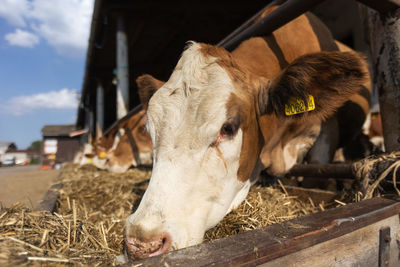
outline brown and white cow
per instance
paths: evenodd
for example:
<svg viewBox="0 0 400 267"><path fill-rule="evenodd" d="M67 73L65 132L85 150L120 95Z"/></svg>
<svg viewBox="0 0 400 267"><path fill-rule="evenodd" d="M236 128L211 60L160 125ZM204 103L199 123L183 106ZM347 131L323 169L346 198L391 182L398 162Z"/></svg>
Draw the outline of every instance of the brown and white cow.
<svg viewBox="0 0 400 267"><path fill-rule="evenodd" d="M108 171L119 173L125 172L130 166L136 167L140 165L151 165L152 163L153 151L150 137L145 129L145 125L146 119L145 114L145 110L141 108L141 110L129 118L129 123L124 133L118 142L115 143L115 148L106 154L107 160L106 166Z"/></svg>
<svg viewBox="0 0 400 267"><path fill-rule="evenodd" d="M322 122L359 91L367 76L367 69L363 57L354 52L321 52L322 46L306 18L302 16L283 27L267 38L254 38L245 42L232 53L220 48L206 44L191 42L183 53L169 80L151 97L148 108L146 127L151 137L154 149L152 177L138 209L126 221L126 248L131 259L159 255L173 248L180 248L200 243L206 230L214 226L229 212L243 201L262 169L267 168L271 174L281 175L287 172L297 161L301 160L319 136ZM314 110L289 116L284 115L286 107L294 101ZM282 59L275 55L273 42L284 43L287 50ZM310 101L311 95L315 101Z"/></svg>
<svg viewBox="0 0 400 267"><path fill-rule="evenodd" d="M148 75L142 75L136 80L139 91L139 95L142 103L142 108L136 112L130 115L125 126L126 130L120 138L114 142L113 148L106 154L107 160L106 168L110 171L120 173L125 171L132 166L135 167L142 165L143 166L150 166L152 162L153 151L150 137L145 129L145 124L146 120L145 113L147 109L148 100L154 92L164 84L164 82L158 80Z"/></svg>

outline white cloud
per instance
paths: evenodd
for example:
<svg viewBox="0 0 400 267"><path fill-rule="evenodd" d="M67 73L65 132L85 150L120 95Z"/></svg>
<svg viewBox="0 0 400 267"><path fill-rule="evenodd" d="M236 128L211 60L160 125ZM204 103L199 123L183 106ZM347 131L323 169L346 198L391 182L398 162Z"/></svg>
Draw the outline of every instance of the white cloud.
<svg viewBox="0 0 400 267"><path fill-rule="evenodd" d="M8 3L4 6L0 3L0 16L6 19L10 24L19 26L21 27L25 25L29 30L47 41L48 44L55 48L57 52L63 55L73 56L78 55L84 55L87 46L90 30L90 24L93 10L94 0L27 0L0 0L0 2L5 1ZM16 8L16 4L9 4L14 1L20 3L23 8Z"/></svg>
<svg viewBox="0 0 400 267"><path fill-rule="evenodd" d="M36 0L32 2L33 8L30 13L30 17L35 21L31 24L35 32L42 37L61 54L72 54L80 53L86 49L90 30L90 25L93 6L93 0L54 0L50 1L46 0Z"/></svg>
<svg viewBox="0 0 400 267"><path fill-rule="evenodd" d="M24 17L29 12L30 6L30 2L26 0L0 0L0 17L2 17L7 20L8 23L14 26L22 27L26 26L26 23Z"/></svg>
<svg viewBox="0 0 400 267"><path fill-rule="evenodd" d="M12 98L4 104L0 106L2 106L0 109L0 113L4 113L16 115L21 115L29 113L34 110L43 109L77 109L79 101L79 94L76 90L72 90L65 88L58 91L52 91L45 93L40 93L28 96L20 96Z"/></svg>
<svg viewBox="0 0 400 267"><path fill-rule="evenodd" d="M5 35L5 38L11 46L12 45L25 47L29 47L31 48L35 46L35 45L39 43L39 37L32 33L24 31L20 29L16 29L15 33L10 33Z"/></svg>

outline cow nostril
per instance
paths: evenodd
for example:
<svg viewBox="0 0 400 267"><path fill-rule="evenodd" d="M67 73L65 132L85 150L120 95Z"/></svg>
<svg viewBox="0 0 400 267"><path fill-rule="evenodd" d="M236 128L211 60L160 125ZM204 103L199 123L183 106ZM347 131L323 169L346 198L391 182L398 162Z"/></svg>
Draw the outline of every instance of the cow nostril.
<svg viewBox="0 0 400 267"><path fill-rule="evenodd" d="M149 253L149 257L160 255L169 251L171 246L171 239L168 233L163 233L161 236L161 243L158 249L150 254Z"/></svg>
<svg viewBox="0 0 400 267"><path fill-rule="evenodd" d="M127 237L125 240L125 245L126 251L130 259L133 260L149 257L160 255L169 251L171 246L171 239L169 233L163 233L150 241L141 241L134 237Z"/></svg>

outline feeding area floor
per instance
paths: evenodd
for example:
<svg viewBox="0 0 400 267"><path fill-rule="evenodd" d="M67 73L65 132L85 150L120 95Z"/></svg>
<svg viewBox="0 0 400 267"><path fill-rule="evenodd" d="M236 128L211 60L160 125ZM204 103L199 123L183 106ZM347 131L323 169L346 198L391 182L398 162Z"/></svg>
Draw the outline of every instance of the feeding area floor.
<svg viewBox="0 0 400 267"><path fill-rule="evenodd" d="M147 186L152 171L144 169L132 169L122 174L115 174L97 169L93 166L88 165L82 166L67 164L63 168L59 177L62 186L60 190L55 212L31 210L18 203L0 210L0 266L33 266L37 265L62 266L72 265L93 266L113 266L119 264L116 257L123 254L123 239L124 221L131 212L133 206L137 205ZM295 196L290 195L281 187L253 187L245 201L235 210L230 213L215 227L207 231L205 238L205 242L276 223L313 213L332 205L332 203L326 203L314 204L312 200L302 201Z"/></svg>

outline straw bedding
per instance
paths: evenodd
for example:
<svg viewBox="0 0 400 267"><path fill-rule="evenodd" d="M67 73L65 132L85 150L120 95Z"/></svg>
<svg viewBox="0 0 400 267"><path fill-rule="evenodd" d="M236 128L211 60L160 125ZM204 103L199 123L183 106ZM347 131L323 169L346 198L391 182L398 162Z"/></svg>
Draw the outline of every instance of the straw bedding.
<svg viewBox="0 0 400 267"><path fill-rule="evenodd" d="M17 203L9 208L1 208L0 213L0 266L7 266L42 265L57 266L75 265L106 266L118 264L115 257L122 254L123 246L123 230L125 218L131 213L132 205L143 193L146 188L151 174L149 170L132 169L123 174L115 174L98 170L92 166L79 167L72 164L64 166L60 179L63 184L55 213L45 211L33 211ZM312 201L303 202L282 192L279 188L265 187L254 187L244 202L234 211L229 214L214 228L207 231L205 239L208 241L245 231L280 222L319 211L323 206L315 206Z"/></svg>

